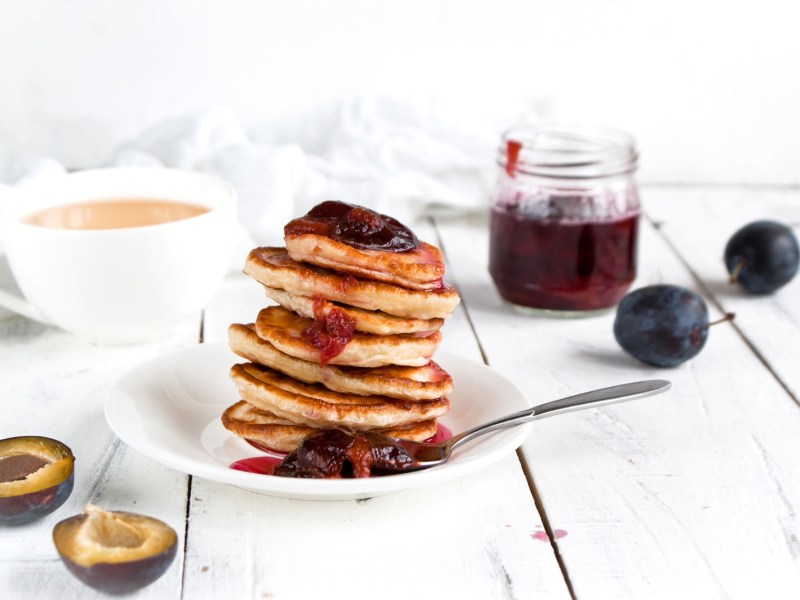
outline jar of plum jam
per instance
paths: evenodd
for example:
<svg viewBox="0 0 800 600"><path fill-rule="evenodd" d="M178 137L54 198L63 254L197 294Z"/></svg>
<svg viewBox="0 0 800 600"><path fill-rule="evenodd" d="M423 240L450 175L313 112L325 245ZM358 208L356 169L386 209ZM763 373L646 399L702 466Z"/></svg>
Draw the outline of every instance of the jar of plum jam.
<svg viewBox="0 0 800 600"><path fill-rule="evenodd" d="M624 132L599 127L547 125L514 127L503 136L498 158L500 169L491 209L489 271L500 294L508 302L526 312L554 316L587 316L604 312L618 303L633 281L636 271L636 253L640 203L634 176L638 157L633 138Z"/></svg>

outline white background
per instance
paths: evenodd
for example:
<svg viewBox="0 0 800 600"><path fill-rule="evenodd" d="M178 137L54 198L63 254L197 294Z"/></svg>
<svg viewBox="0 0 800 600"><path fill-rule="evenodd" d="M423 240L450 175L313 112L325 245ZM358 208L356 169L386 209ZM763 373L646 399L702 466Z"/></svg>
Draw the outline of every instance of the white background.
<svg viewBox="0 0 800 600"><path fill-rule="evenodd" d="M165 117L228 106L246 127L267 142L289 143L308 117L357 97L386 97L421 108L427 127L446 119L452 127L496 134L522 115L601 123L629 130L640 140L643 182L800 184L800 21L792 3L773 0L746 2L599 0L478 1L472 0L343 1L163 0L0 0L0 148L7 152L51 155L75 168L100 164L117 144Z"/></svg>

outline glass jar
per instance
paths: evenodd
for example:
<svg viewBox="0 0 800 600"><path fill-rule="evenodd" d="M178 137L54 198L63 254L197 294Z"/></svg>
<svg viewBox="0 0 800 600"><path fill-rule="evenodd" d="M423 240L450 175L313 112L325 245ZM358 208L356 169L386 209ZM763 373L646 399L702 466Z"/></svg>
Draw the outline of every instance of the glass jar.
<svg viewBox="0 0 800 600"><path fill-rule="evenodd" d="M535 126L526 125L513 128L503 136L498 156L499 173L491 210L489 271L499 292L506 301L526 311L555 316L586 316L607 311L623 297L636 275L636 253L640 207L638 192L634 177L638 157L633 138L624 132L599 127L556 125Z"/></svg>

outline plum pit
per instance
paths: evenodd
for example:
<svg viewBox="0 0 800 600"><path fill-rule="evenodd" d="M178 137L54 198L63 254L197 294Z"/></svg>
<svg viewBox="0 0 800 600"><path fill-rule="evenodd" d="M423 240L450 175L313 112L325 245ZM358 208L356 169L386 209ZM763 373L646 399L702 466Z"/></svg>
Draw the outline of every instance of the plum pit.
<svg viewBox="0 0 800 600"><path fill-rule="evenodd" d="M118 511L107 511L92 505L87 505L82 515L73 516L58 523L53 531L54 544L65 565L72 574L91 587L110 594L126 594L144 587L154 582L169 568L175 557L177 549L177 536L174 529L158 519L138 514Z"/></svg>

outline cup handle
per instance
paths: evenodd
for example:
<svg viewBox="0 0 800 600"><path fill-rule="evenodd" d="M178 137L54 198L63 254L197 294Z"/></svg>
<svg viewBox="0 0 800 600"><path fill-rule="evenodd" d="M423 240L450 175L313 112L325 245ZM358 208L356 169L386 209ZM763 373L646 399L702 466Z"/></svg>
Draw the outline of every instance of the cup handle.
<svg viewBox="0 0 800 600"><path fill-rule="evenodd" d="M51 325L52 323L42 315L40 311L34 307L31 303L20 295L11 292L0 287L0 306L36 321L46 324ZM6 258L0 251L0 270L10 273Z"/></svg>
<svg viewBox="0 0 800 600"><path fill-rule="evenodd" d="M36 308L23 298L10 293L6 290L0 289L0 306L4 307L14 312L39 322L46 324L51 324Z"/></svg>

